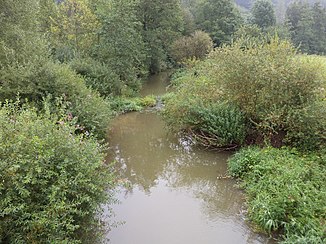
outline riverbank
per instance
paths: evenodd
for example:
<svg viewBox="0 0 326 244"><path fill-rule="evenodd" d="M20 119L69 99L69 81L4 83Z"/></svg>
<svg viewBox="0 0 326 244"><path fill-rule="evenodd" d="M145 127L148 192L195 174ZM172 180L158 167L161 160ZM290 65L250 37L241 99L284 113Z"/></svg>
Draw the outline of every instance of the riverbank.
<svg viewBox="0 0 326 244"><path fill-rule="evenodd" d="M179 73L172 82L176 90L167 97L163 115L171 131L183 131L198 143L212 149L241 148L236 160L231 159L230 172L243 178L245 189L248 193L249 218L261 229L271 234L275 232L281 233L285 243L292 243L296 239L301 243L322 243L325 239L325 216L321 202L326 202L325 189L323 185L326 180L324 175L317 172L325 172L325 164L326 98L326 69L324 58L306 55L298 55L294 47L289 43L276 38L260 45L239 42L214 50L207 59ZM246 171L244 175L235 173L243 167ZM249 145L259 147L252 149ZM271 150L271 146L279 148ZM308 231L305 225L310 226ZM314 195L318 200L314 201ZM289 185L293 188L288 190Z"/></svg>
<svg viewBox="0 0 326 244"><path fill-rule="evenodd" d="M325 225L326 214L325 214L326 190L325 184L326 180L326 167L325 169L326 156L326 152L308 153L301 153L294 149L286 148L279 149L268 147L263 149L256 147L249 147L239 151L229 159L228 165L230 174L241 179L240 186L245 190L248 206L248 217L263 231L269 233L280 230L285 240L281 243L295 244L293 243L309 243L320 244L324 243Z"/></svg>

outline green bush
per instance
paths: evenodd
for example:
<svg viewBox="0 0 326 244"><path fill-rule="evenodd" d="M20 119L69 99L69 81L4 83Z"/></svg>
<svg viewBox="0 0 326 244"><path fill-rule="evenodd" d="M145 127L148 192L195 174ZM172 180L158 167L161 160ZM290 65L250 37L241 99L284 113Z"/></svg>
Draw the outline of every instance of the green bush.
<svg viewBox="0 0 326 244"><path fill-rule="evenodd" d="M102 95L106 96L113 95L120 95L122 88L122 83L119 78L118 75L113 72L108 66L108 65L95 60L90 58L86 58L82 59L76 59L72 60L69 64L76 73L83 76L88 87L90 87L98 91Z"/></svg>
<svg viewBox="0 0 326 244"><path fill-rule="evenodd" d="M99 206L103 203L109 203L113 200L108 195L113 185L113 179L112 169L104 164L105 156L103 152L104 147L97 143L94 138L81 135L75 135L75 127L62 120L58 123L59 118L53 118L49 115L38 115L35 110L27 107L19 108L20 104L5 103L0 110L0 243L80 243L82 238L90 235L96 228L100 228L98 217Z"/></svg>
<svg viewBox="0 0 326 244"><path fill-rule="evenodd" d="M176 102L171 95L166 105L166 109L162 112L163 116L169 125L173 127L178 123L178 130L182 130L185 131L192 136L195 141L200 144L209 147L222 147L233 148L243 144L246 134L245 118L238 108L229 104L223 103L202 104L201 102L196 100L196 103L192 104L184 104L183 108L179 102L174 108L172 104ZM178 111L171 110L175 108L180 110Z"/></svg>
<svg viewBox="0 0 326 244"><path fill-rule="evenodd" d="M68 111L72 113L73 116L78 118L78 123L101 138L105 137L108 124L112 113L110 109L110 105L108 101L104 99L96 92L87 87L84 80L74 72L73 72L69 66L62 64L50 62L46 62L34 73L24 78L24 82L19 82L14 85L7 83L0 90L1 100L3 101L7 98L14 98L18 92L21 97L26 98L31 102L40 103L43 97L47 97L49 95L53 98L63 97L69 105ZM24 89L24 87L33 87L30 89Z"/></svg>
<svg viewBox="0 0 326 244"><path fill-rule="evenodd" d="M114 111L119 114L129 112L136 111L140 111L145 107L152 107L156 105L156 99L154 96L150 95L145 97L139 98L141 97L132 98L120 97L116 97L110 100L111 107L112 111Z"/></svg>
<svg viewBox="0 0 326 244"><path fill-rule="evenodd" d="M242 148L241 153L237 153L233 155L231 159L228 162L229 173L234 177L242 177L251 171L252 169L257 163L257 158L259 158L260 153L261 153L258 147L252 147L254 146L250 147L249 147L244 150Z"/></svg>
<svg viewBox="0 0 326 244"><path fill-rule="evenodd" d="M108 64L104 62L101 62L92 58L76 58L69 63L70 67L74 70L85 79L86 85L99 92L103 96L107 97L112 96L132 96L136 94L140 90L141 86L141 79L136 77L138 77L145 75L138 70L137 74L135 69L133 74L129 70L128 76L123 79L121 74L118 74L116 70Z"/></svg>
<svg viewBox="0 0 326 244"><path fill-rule="evenodd" d="M285 143L304 150L318 150L326 145L326 100L318 102L312 103L301 109L293 110L288 113L287 122L289 128L285 139Z"/></svg>
<svg viewBox="0 0 326 244"><path fill-rule="evenodd" d="M271 136L283 131L290 134L295 133L299 136L298 132L302 133L300 140L305 141L304 133L312 133L318 135L321 139L321 131L318 122L326 119L326 116L320 119L312 114L315 111L307 109L314 103L319 103L322 99L319 90L325 83L323 65L320 61L313 58L303 59L297 56L293 47L288 43L284 41L280 41L273 39L269 44L265 44L243 50L236 44L230 47L217 50L213 53L211 57L216 65L210 72L217 72L216 81L221 88L224 99L231 101L238 105L245 114L253 123L257 130L264 134L269 140ZM298 129L298 124L294 124L291 118L291 114L296 114L299 121L310 117L311 126L307 128L303 126ZM294 141L288 138L288 142L293 143ZM303 109L308 112L302 113Z"/></svg>
<svg viewBox="0 0 326 244"><path fill-rule="evenodd" d="M185 36L178 39L172 44L171 50L171 54L173 58L177 63L181 64L185 63L188 59L194 58L198 59L202 59L207 56L207 55L213 48L213 42L209 35L206 33L202 31L197 31L193 33L192 32L191 36Z"/></svg>
<svg viewBox="0 0 326 244"><path fill-rule="evenodd" d="M209 78L201 75L197 78L196 74L201 74L201 69L204 63L200 62L195 68L175 74L172 83L174 87L174 91L170 93L165 94L162 98L164 102L165 106L162 114L164 118L167 123L172 129L176 131L185 129L186 125L185 120L186 118L191 117L190 111L192 107L200 106L204 108L210 104L216 104L221 103L220 98L220 93Z"/></svg>
<svg viewBox="0 0 326 244"><path fill-rule="evenodd" d="M141 106L146 107L154 107L156 105L157 101L156 97L153 95L147 95L149 96L142 97L137 99L137 101Z"/></svg>
<svg viewBox="0 0 326 244"><path fill-rule="evenodd" d="M315 149L325 145L325 100L326 66L322 59L297 55L295 50L290 43L271 38L268 42L246 42L245 48L242 42L236 42L230 46L215 49L205 61L199 62L172 82L176 87L173 96L166 103L166 113L172 125L177 128L182 127L182 116L187 117L192 107L201 103L205 107L209 108L209 104L222 103L234 104L250 122L249 127L258 135L262 135L267 143L272 143L278 136L279 144L298 145L304 149Z"/></svg>
<svg viewBox="0 0 326 244"><path fill-rule="evenodd" d="M87 88L83 79L75 74L68 66L60 64L54 64L50 63L42 69L36 78L39 82L45 84L40 94L50 94L54 97L59 97L63 96L64 98L70 105L69 109L71 110L72 115L78 118L78 122L88 130L95 133L98 137L103 138L105 137L109 121L112 116L112 112L110 108L110 104L107 100L102 98L99 94L91 89Z"/></svg>
<svg viewBox="0 0 326 244"><path fill-rule="evenodd" d="M214 146L218 147L229 146L235 146L243 144L246 135L245 120L243 115L240 110L236 107L229 104L214 104L204 107L194 107L192 112L194 116L199 122L199 128L200 132L204 137L203 139L197 131L197 138L201 138L206 141L208 146Z"/></svg>
<svg viewBox="0 0 326 244"><path fill-rule="evenodd" d="M111 106L112 110L119 114L134 111L140 111L142 108L134 99L130 99L121 97L117 97L113 99L111 99Z"/></svg>
<svg viewBox="0 0 326 244"><path fill-rule="evenodd" d="M239 177L243 180L242 185L246 191L248 199L249 218L262 229L268 232L279 230L283 232L286 243L323 243L325 227L324 225L325 217L326 188L324 183L326 179L326 170L325 165L326 155L324 151L317 154L302 155L294 150L269 148L262 149L251 147L239 151L228 162L230 175ZM303 242L290 242L296 239Z"/></svg>

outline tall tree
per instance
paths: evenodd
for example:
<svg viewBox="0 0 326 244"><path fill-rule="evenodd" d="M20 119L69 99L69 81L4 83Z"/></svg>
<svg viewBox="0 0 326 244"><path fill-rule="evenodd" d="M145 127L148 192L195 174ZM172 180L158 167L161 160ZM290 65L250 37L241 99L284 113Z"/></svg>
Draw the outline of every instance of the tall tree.
<svg viewBox="0 0 326 244"><path fill-rule="evenodd" d="M62 61L68 60L73 56L72 53L79 53L88 52L97 38L96 34L99 27L99 22L96 16L90 7L87 0L66 0L56 4L56 8L54 13L52 12L50 16L50 20L47 20L44 25L50 27L50 39L52 46L55 50L58 57ZM49 4L51 4L49 0Z"/></svg>
<svg viewBox="0 0 326 244"><path fill-rule="evenodd" d="M212 0L202 0L197 3L195 14L195 20L198 27L208 33L209 33L215 44L215 45L219 46L224 43L229 43L231 40L232 34L241 26L242 20L240 13L236 7L233 1L229 0L218 0L220 1Z"/></svg>
<svg viewBox="0 0 326 244"><path fill-rule="evenodd" d="M99 33L99 42L94 57L98 60L106 64L117 76L120 82L119 89L123 89L123 86L126 85L134 90L139 88L138 77L145 72L146 68L144 64L145 62L145 53L144 44L141 33L142 30L141 23L138 19L137 14L138 1L130 0L112 0L110 1L103 1L97 5L97 14L101 23L101 27Z"/></svg>
<svg viewBox="0 0 326 244"><path fill-rule="evenodd" d="M0 55L4 57L0 61L4 62L6 58L12 57L18 59L19 62L27 61L33 57L42 50L37 51L34 44L40 43L39 27L38 14L37 10L39 7L39 0L33 0L30 1L26 0L1 0L0 11L0 42L1 50ZM24 47L29 46L29 49ZM39 49L41 49L41 45Z"/></svg>
<svg viewBox="0 0 326 244"><path fill-rule="evenodd" d="M140 0L138 15L143 27L142 34L148 51L147 54L147 61L151 72L154 73L164 68L169 57L169 49L172 44L181 34L183 27L180 1L176 0Z"/></svg>
<svg viewBox="0 0 326 244"><path fill-rule="evenodd" d="M196 28L194 17L193 13L192 13L190 8L186 7L184 7L182 8L183 26L183 35L188 35L188 36L195 32Z"/></svg>
<svg viewBox="0 0 326 244"><path fill-rule="evenodd" d="M275 25L276 23L276 19L272 2L269 0L259 0L255 1L253 6L251 10L252 18L252 23L257 25L258 26L263 30L265 30L270 27Z"/></svg>
<svg viewBox="0 0 326 244"><path fill-rule="evenodd" d="M36 84L32 82L29 82L29 77L35 73L36 73L40 66L47 60L48 54L45 43L42 39L39 30L38 12L39 4L39 0L1 0L0 11L0 91L2 98L8 98L13 95L16 96L18 92L23 96L26 94L31 94L34 92Z"/></svg>
<svg viewBox="0 0 326 244"><path fill-rule="evenodd" d="M326 52L326 9L319 4L315 4L314 6L310 6L308 3L298 2L293 2L288 8L286 13L287 21L290 30L292 43L293 42L296 46L300 46L301 51L306 53L325 54Z"/></svg>
<svg viewBox="0 0 326 244"><path fill-rule="evenodd" d="M314 46L313 44L314 49L312 51L313 53L322 54L326 55L326 7L321 7L323 6L319 3L315 3L312 9L313 13L313 27L312 25L314 40Z"/></svg>

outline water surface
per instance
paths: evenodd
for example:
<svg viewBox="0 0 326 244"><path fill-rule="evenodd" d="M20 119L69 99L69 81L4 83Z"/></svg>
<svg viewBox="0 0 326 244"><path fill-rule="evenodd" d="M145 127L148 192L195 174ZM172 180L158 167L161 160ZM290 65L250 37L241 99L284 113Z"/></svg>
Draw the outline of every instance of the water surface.
<svg viewBox="0 0 326 244"><path fill-rule="evenodd" d="M112 244L214 244L269 243L266 238L253 232L245 221L242 212L244 197L243 193L234 187L235 181L231 179L218 179L226 174L226 161L230 154L208 151L194 147L190 141L168 132L163 122L158 115L152 112L136 112L119 116L112 125L109 135L112 159L117 160L117 170L125 186L118 189L117 197L121 203L113 206L116 221L124 221L125 223L112 230L107 236ZM158 85L155 90L156 95L165 93ZM145 95L150 94L150 89Z"/></svg>
<svg viewBox="0 0 326 244"><path fill-rule="evenodd" d="M140 93L141 96L152 95L160 96L166 93L168 88L170 84L169 75L170 77L171 73L172 72L166 71L158 74L152 75L144 82L142 89Z"/></svg>

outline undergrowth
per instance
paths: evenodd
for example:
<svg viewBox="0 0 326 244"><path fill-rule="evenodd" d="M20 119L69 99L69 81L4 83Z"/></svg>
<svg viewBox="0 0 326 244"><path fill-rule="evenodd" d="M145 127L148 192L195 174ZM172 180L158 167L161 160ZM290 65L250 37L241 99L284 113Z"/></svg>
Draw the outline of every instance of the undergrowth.
<svg viewBox="0 0 326 244"><path fill-rule="evenodd" d="M99 218L99 208L102 203L110 204L113 200L111 193L114 183L114 178L111 168L104 163L105 157L104 151L105 147L97 142L95 138L81 134L76 134L76 127L73 120L51 114L46 108L44 114L25 104L5 102L0 109L0 243L80 243L84 236L92 236L96 229L101 229Z"/></svg>
<svg viewBox="0 0 326 244"><path fill-rule="evenodd" d="M248 210L249 218L258 226L263 230L269 233L280 230L284 237L284 243L324 243L326 226L325 228L326 213L325 209L326 195L326 170L325 166L326 158L326 152L303 154L298 152L294 149L285 148L277 149L268 147L263 149L256 147L248 147L235 154L228 162L229 172L233 177L240 177L241 181L241 185L246 191L248 203Z"/></svg>

